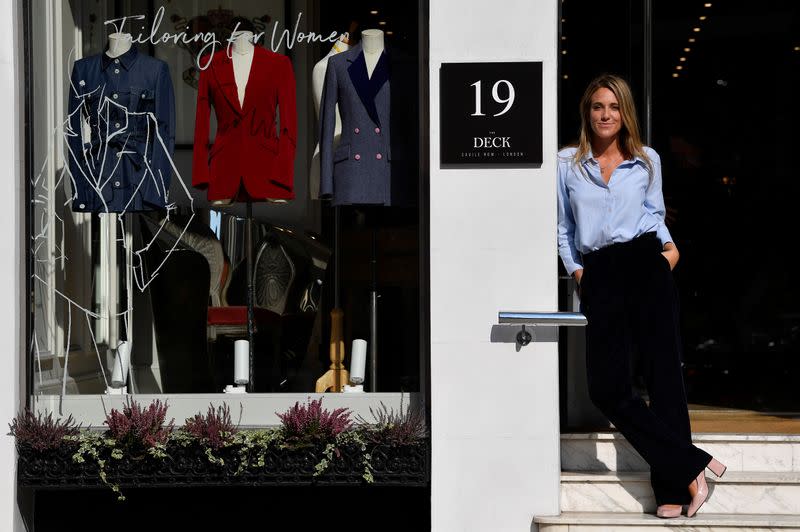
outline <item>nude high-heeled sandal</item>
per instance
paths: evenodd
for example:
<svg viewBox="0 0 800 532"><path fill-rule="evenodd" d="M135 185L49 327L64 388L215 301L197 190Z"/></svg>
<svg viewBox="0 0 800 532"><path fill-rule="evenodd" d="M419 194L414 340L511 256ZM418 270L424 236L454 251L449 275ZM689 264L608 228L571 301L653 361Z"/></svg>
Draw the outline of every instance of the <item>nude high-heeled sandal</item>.
<svg viewBox="0 0 800 532"><path fill-rule="evenodd" d="M725 465L713 458L706 467L714 473L716 477L721 478L727 469Z"/></svg>
<svg viewBox="0 0 800 532"><path fill-rule="evenodd" d="M690 492L694 484L696 491L687 510L687 517L694 517L699 509L706 501L709 494L709 490L705 476L705 468L690 485ZM713 458L706 467L714 473L718 477L722 477L726 470L726 466Z"/></svg>

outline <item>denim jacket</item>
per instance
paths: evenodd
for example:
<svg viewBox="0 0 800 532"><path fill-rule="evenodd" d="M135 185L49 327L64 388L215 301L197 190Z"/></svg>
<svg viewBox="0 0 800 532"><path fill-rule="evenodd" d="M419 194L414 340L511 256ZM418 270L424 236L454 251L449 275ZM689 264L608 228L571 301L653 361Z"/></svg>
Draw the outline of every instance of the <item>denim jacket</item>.
<svg viewBox="0 0 800 532"><path fill-rule="evenodd" d="M168 66L165 62L139 53L135 45L119 58L112 58L103 53L75 61L72 73L66 133L72 192L73 210L77 212L127 212L166 208L173 166L172 157L174 151L175 123L174 93Z"/></svg>

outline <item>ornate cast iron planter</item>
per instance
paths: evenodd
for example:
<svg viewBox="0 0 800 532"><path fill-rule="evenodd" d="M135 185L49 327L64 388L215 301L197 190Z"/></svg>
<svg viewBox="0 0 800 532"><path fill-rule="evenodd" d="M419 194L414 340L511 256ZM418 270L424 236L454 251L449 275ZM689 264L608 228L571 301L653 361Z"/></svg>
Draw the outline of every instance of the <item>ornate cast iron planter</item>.
<svg viewBox="0 0 800 532"><path fill-rule="evenodd" d="M263 466L257 466L255 456L248 456L249 466L240 469L241 462L237 448L226 448L214 454L224 463L211 463L205 453L205 449L198 446L181 447L169 446L166 458L157 458L147 455L119 459L103 456L108 483L117 485L121 488L182 486L351 485L368 484L364 477L364 452L354 447L343 447L320 476L314 476L315 467L324 458L323 447L267 450L263 456ZM41 452L23 448L18 449L18 481L21 487L54 489L61 488L70 489L91 488L104 486L97 463L90 459L78 464L71 458L76 449L66 446L58 450ZM372 474L375 485L408 486L425 486L429 478L428 468L429 445L427 441L416 445L406 446L382 446L368 447L366 452L371 455Z"/></svg>

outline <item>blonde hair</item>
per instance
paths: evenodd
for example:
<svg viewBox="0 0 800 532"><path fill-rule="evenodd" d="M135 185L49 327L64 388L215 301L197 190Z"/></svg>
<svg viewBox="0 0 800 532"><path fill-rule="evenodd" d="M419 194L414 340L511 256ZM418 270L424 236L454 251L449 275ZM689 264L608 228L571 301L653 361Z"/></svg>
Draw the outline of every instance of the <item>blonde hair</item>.
<svg viewBox="0 0 800 532"><path fill-rule="evenodd" d="M609 89L613 93L618 101L622 121L618 142L623 155L625 158L640 157L648 167L648 171L652 178L653 170L652 162L645 152L643 143L640 136L638 122L633 97L628 83L620 77L612 74L603 74L590 82L580 102L580 110L581 124L579 140L574 159L576 164L591 151L591 137L592 133L590 120L592 97L597 90L601 88Z"/></svg>

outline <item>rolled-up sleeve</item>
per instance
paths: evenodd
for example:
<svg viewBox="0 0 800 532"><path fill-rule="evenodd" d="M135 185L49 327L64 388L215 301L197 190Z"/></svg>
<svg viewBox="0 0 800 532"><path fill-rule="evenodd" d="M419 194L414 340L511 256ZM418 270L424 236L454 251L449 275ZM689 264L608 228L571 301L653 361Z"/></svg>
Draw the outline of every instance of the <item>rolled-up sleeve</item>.
<svg viewBox="0 0 800 532"><path fill-rule="evenodd" d="M649 156L652 164L652 177L649 182L646 192L644 206L648 213L657 219L657 226L654 228L659 239L663 245L673 240L665 222L665 204L662 191L662 177L660 156L654 150L650 150Z"/></svg>
<svg viewBox="0 0 800 532"><path fill-rule="evenodd" d="M566 180L569 169L569 161L560 159L558 164L557 179L558 211L558 252L568 274L572 275L577 270L583 268L580 254L575 244L575 232L576 224L569 197Z"/></svg>

